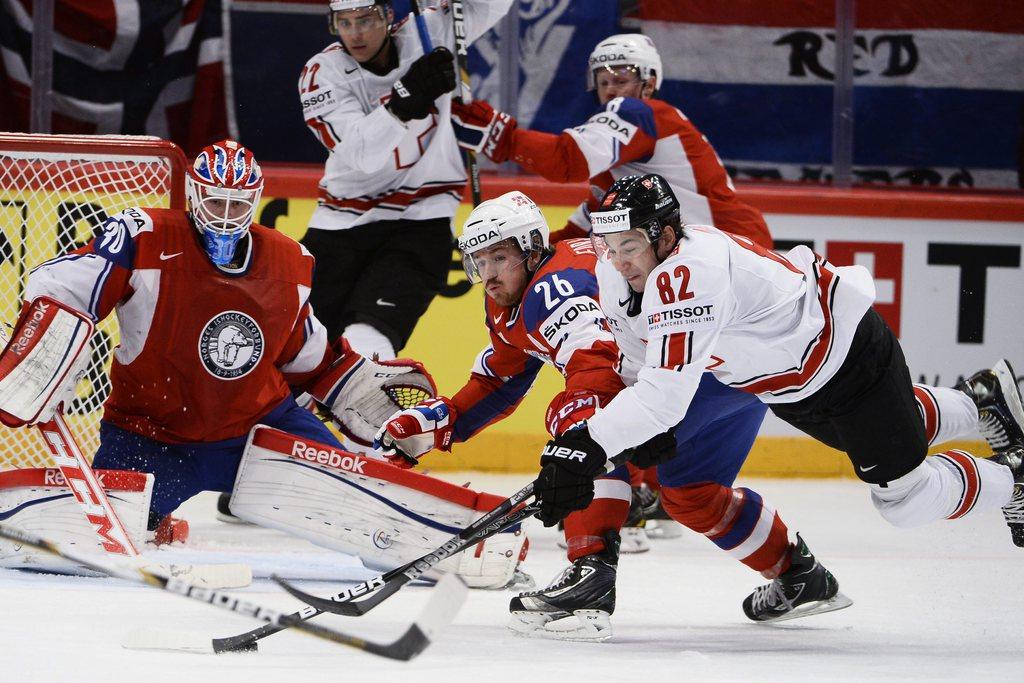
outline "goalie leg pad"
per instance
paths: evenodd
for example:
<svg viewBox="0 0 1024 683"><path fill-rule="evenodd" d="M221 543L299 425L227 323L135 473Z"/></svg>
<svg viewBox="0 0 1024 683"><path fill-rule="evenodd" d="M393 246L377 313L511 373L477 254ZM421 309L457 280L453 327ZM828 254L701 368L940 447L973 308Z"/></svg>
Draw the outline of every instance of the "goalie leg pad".
<svg viewBox="0 0 1024 683"><path fill-rule="evenodd" d="M4 522L55 541L98 554L104 554L102 543L93 526L83 514L59 468L32 468L0 472L0 508ZM140 548L144 541L154 478L149 474L116 470L96 470L96 475L133 543ZM96 575L92 571L56 556L0 540L0 566L66 573Z"/></svg>
<svg viewBox="0 0 1024 683"><path fill-rule="evenodd" d="M258 424L250 434L235 481L230 508L240 519L295 535L327 548L358 556L367 567L383 571L393 569L419 557L443 543L496 504L498 498L332 447ZM511 581L527 547L525 535L500 534L477 547L442 562L438 569L457 572L475 587L503 587Z"/></svg>
<svg viewBox="0 0 1024 683"><path fill-rule="evenodd" d="M39 297L26 305L11 335L11 340L0 354L0 421L12 427L48 421L62 403L73 395L75 386L85 371L90 358L89 344L95 325L87 316L49 297Z"/></svg>

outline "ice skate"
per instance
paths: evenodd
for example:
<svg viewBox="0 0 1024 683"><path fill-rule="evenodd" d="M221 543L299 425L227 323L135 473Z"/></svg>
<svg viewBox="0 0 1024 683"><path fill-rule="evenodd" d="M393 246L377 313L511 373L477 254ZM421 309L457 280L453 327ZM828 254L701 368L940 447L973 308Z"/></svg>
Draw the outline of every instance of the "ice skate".
<svg viewBox="0 0 1024 683"><path fill-rule="evenodd" d="M797 542L793 548L790 568L769 584L757 588L743 603L744 614L752 620L762 622L787 620L842 609L852 605L852 601L838 591L838 583L832 574L817 561L799 534L797 534Z"/></svg>
<svg viewBox="0 0 1024 683"><path fill-rule="evenodd" d="M623 554L633 554L646 552L650 550L646 528L647 522L644 512L643 501L639 494L640 488L633 488L631 498L630 506L627 518L620 532L620 543L619 552Z"/></svg>
<svg viewBox="0 0 1024 683"><path fill-rule="evenodd" d="M671 518L665 510L662 504L660 491L655 491L643 483L638 489L644 517L646 521L644 529L648 538L657 540L681 537L683 531L683 526Z"/></svg>
<svg viewBox="0 0 1024 683"><path fill-rule="evenodd" d="M247 524L249 523L232 514L229 504L230 504L231 493L218 493L216 518L222 522L234 524Z"/></svg>
<svg viewBox="0 0 1024 683"><path fill-rule="evenodd" d="M1013 474L1015 483L1012 497L1009 503L1002 508L1004 518L1010 530L1013 543L1019 547L1024 547L1024 447L1017 446L1006 450L993 456L990 460L1009 467Z"/></svg>
<svg viewBox="0 0 1024 683"><path fill-rule="evenodd" d="M611 637L610 615L615 611L615 586L619 540L616 532L608 532L604 551L579 558L567 568L545 589L523 593L511 600L509 629L528 636L567 640L600 641Z"/></svg>
<svg viewBox="0 0 1024 683"><path fill-rule="evenodd" d="M1001 359L989 370L982 370L957 383L955 387L969 396L978 408L979 418L979 430L995 454L1014 446L1024 446L1024 402L1012 368L1007 360Z"/></svg>

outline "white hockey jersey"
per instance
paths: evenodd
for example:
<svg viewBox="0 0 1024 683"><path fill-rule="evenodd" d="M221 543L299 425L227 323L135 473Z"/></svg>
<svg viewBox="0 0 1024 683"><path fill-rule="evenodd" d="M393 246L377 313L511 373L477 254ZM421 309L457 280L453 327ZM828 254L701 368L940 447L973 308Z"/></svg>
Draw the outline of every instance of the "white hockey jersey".
<svg viewBox="0 0 1024 683"><path fill-rule="evenodd" d="M308 227L336 231L381 220L452 218L466 183L466 174L450 121L450 93L434 101L439 113L403 124L382 105L388 101L393 85L423 53L414 22L406 19L392 27L393 48L398 51L398 67L381 77L361 67L336 41L307 62L300 77L299 88L304 118L311 131L329 151L324 177L320 180L318 205ZM490 28L507 12L513 0L464 0L466 35L470 43ZM448 2L423 12L434 47L445 46L455 52L453 21Z"/></svg>
<svg viewBox="0 0 1024 683"><path fill-rule="evenodd" d="M706 226L687 226L687 237L648 277L638 315L631 319L613 305L627 300L628 286L610 263L602 259L597 268L601 302L622 352L631 357L639 344L645 344L643 367L636 370L636 382L623 391L589 421L591 435L609 453L618 453L669 429L683 418L705 370L710 370L722 383L754 393L765 403L798 401L815 393L838 371L846 356L858 324L874 300L874 284L867 270L859 266L836 268L802 245L782 256L741 237ZM631 367L622 368L627 385Z"/></svg>

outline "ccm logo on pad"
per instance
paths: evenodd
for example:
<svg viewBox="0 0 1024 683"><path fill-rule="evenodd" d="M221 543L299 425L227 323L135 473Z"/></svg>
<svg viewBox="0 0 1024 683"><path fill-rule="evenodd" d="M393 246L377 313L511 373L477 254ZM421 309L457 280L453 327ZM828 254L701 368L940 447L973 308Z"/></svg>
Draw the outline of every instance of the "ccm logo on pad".
<svg viewBox="0 0 1024 683"><path fill-rule="evenodd" d="M319 449L296 440L292 447L291 456L297 458L338 469L357 473L364 474L365 459L349 454L340 453L332 449L330 450Z"/></svg>

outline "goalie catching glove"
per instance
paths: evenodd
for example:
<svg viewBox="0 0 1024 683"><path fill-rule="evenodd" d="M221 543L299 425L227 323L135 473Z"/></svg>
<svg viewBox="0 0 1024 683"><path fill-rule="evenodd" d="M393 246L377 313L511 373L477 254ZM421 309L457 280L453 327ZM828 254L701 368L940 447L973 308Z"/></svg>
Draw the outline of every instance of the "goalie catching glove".
<svg viewBox="0 0 1024 683"><path fill-rule="evenodd" d="M485 100L476 100L467 105L452 101L452 124L459 146L464 149L483 154L496 163L507 161L512 153L513 134L518 125L516 119L508 114L496 110Z"/></svg>
<svg viewBox="0 0 1024 683"><path fill-rule="evenodd" d="M447 397L435 397L421 402L409 409L398 412L392 415L376 434L373 447L382 451L391 464L403 468L415 467L418 463L419 457L434 449L450 451L454 425L457 414L455 408Z"/></svg>
<svg viewBox="0 0 1024 683"><path fill-rule="evenodd" d="M11 334L11 341L5 344L0 359L0 422L10 427L41 423L50 420L63 403L72 399L77 382L85 373L90 357L88 350L94 327L92 320L82 313L48 297L39 297L26 304Z"/></svg>
<svg viewBox="0 0 1024 683"><path fill-rule="evenodd" d="M389 361L377 361L364 357L353 351L345 340L341 339L338 360L314 382L308 391L333 417L336 425L348 438L363 446L370 446L380 426L397 411L409 408L436 394L436 386L432 378L421 363L407 359L397 359Z"/></svg>

